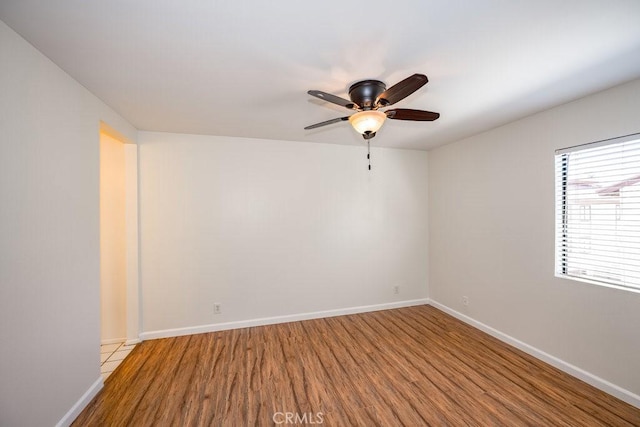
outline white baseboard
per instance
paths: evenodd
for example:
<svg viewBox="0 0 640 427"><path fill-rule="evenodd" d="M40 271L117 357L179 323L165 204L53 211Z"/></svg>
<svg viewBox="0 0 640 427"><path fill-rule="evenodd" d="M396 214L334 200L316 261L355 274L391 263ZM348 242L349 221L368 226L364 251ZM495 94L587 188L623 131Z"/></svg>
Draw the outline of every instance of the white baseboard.
<svg viewBox="0 0 640 427"><path fill-rule="evenodd" d="M597 376L532 346L467 316L433 300L429 300L429 304L476 328L481 330L498 339L523 351L591 385L640 409L640 396L633 393Z"/></svg>
<svg viewBox="0 0 640 427"><path fill-rule="evenodd" d="M141 342L141 339L139 338L135 338L133 339L127 339L124 343L124 345L133 345L137 344Z"/></svg>
<svg viewBox="0 0 640 427"><path fill-rule="evenodd" d="M125 342L126 338L122 337L124 338L116 338L101 340L101 345L105 345L119 343Z"/></svg>
<svg viewBox="0 0 640 427"><path fill-rule="evenodd" d="M347 308L289 315L254 319L189 327L145 332L141 333L140 337L143 341L151 339L163 338L235 329L275 324L330 317L384 310L411 306L428 304L429 299L418 299L397 302Z"/></svg>
<svg viewBox="0 0 640 427"><path fill-rule="evenodd" d="M103 379L101 375L63 417L56 425L56 427L67 427L71 425L76 418L82 411L91 401L104 386Z"/></svg>

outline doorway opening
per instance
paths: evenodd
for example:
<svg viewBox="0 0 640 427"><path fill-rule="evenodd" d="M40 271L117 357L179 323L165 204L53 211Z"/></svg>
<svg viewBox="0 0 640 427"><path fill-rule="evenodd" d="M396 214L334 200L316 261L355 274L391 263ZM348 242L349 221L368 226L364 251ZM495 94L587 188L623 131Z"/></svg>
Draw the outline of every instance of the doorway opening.
<svg viewBox="0 0 640 427"><path fill-rule="evenodd" d="M101 123L100 131L100 278L101 370L105 379L139 341L140 327L139 323L138 244L137 146L129 141L105 123Z"/></svg>

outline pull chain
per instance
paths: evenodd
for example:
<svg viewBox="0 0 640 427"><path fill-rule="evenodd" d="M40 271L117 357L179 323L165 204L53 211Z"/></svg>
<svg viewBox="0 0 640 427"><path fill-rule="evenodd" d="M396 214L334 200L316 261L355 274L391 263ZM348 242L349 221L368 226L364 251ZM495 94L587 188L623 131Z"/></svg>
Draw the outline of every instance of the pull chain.
<svg viewBox="0 0 640 427"><path fill-rule="evenodd" d="M371 141L367 140L367 146L368 150L367 154L368 164L368 169L371 170L370 153L370 142Z"/></svg>

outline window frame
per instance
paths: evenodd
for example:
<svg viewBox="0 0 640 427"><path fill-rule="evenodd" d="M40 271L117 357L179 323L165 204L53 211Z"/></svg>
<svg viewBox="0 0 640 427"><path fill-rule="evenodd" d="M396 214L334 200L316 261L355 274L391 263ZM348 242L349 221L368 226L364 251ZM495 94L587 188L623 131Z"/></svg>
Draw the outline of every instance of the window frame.
<svg viewBox="0 0 640 427"><path fill-rule="evenodd" d="M631 292L640 293L640 285L615 283L602 278L602 280L569 274L569 251L570 247L569 240L569 211L571 207L568 199L570 199L569 187L570 153L611 145L637 141L640 143L640 132L628 135L569 147L556 150L554 158L554 181L555 185L554 212L555 233L554 240L554 269L555 277L563 279L572 280ZM616 206L616 215L618 215L618 206ZM591 208L588 215L591 216Z"/></svg>

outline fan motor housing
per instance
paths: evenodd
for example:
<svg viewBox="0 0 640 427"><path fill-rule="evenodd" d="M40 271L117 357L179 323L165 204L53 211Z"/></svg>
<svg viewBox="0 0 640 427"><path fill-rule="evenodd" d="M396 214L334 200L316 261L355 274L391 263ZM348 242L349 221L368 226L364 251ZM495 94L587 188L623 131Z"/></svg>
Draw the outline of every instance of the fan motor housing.
<svg viewBox="0 0 640 427"><path fill-rule="evenodd" d="M353 102L363 110L370 110L374 108L377 98L386 90L386 86L383 82L376 80L364 80L351 85L349 89L349 95L352 102Z"/></svg>

